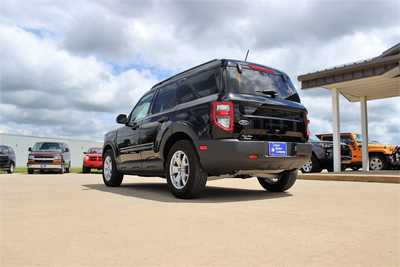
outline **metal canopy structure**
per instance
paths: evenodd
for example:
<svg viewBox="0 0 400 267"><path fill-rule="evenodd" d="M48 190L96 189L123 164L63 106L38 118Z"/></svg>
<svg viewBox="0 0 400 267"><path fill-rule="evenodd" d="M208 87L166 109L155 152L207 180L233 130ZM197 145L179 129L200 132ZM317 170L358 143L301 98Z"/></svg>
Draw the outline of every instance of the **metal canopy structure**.
<svg viewBox="0 0 400 267"><path fill-rule="evenodd" d="M334 149L334 171L339 172L341 168L340 155L340 123L339 94L342 94L345 98L351 102L361 102L361 126L363 138L362 153L362 166L364 170L369 170L368 147L368 127L367 104L367 100L379 99L400 96L400 42L378 56L371 59L361 61L315 72L298 76L298 80L301 82L301 88L305 90L308 89L325 88L331 90L332 94L332 122Z"/></svg>

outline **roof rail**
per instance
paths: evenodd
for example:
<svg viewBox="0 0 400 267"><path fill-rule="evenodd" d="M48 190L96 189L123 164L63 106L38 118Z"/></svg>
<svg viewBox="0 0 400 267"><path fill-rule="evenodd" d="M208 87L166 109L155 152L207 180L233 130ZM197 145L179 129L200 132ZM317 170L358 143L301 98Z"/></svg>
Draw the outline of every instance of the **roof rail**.
<svg viewBox="0 0 400 267"><path fill-rule="evenodd" d="M203 66L220 60L221 59L215 59L211 60L196 66L189 69L183 71L168 78L164 80L159 82L153 86L152 86L151 90L152 90L157 87L164 83L168 82L168 81L172 80L177 77L191 71Z"/></svg>

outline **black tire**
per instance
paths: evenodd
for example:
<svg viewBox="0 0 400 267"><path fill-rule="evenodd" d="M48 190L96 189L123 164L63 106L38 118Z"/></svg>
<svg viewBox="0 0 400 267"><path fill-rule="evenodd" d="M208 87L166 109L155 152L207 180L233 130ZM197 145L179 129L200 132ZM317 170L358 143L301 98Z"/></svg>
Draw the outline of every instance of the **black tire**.
<svg viewBox="0 0 400 267"><path fill-rule="evenodd" d="M328 172L334 172L334 168L332 163L331 165L330 165L326 168ZM341 171L345 171L346 167L347 166L341 165Z"/></svg>
<svg viewBox="0 0 400 267"><path fill-rule="evenodd" d="M121 185L123 178L123 174L118 171L116 167L115 159L112 150L108 150L104 152L103 163L103 169L102 173L103 181L106 186L115 187L117 187ZM106 177L104 168L106 167L105 161L109 159L107 158L110 158L111 162L110 161L111 166L110 175L109 177Z"/></svg>
<svg viewBox="0 0 400 267"><path fill-rule="evenodd" d="M15 169L15 165L13 161L12 163L11 161L9 169L7 171L8 174L10 174L14 173Z"/></svg>
<svg viewBox="0 0 400 267"><path fill-rule="evenodd" d="M384 156L379 154L373 154L369 156L369 167L370 171L375 171L388 169L388 163Z"/></svg>
<svg viewBox="0 0 400 267"><path fill-rule="evenodd" d="M311 164L311 169L307 168L306 164L300 169L302 173L314 173L321 172L322 170L319 160L316 158L314 154L312 154L310 161L312 161L307 164Z"/></svg>
<svg viewBox="0 0 400 267"><path fill-rule="evenodd" d="M187 140L180 140L175 143L171 148L168 153L167 160L165 163L165 168L168 186L170 191L175 197L180 198L187 199L197 197L204 191L208 177L206 172L202 169L199 158L191 142ZM177 151L181 151L186 155L188 162L188 177L185 184L182 188L177 188L171 179L170 167L172 163L172 158Z"/></svg>
<svg viewBox="0 0 400 267"><path fill-rule="evenodd" d="M257 178L261 186L266 190L272 192L283 192L287 190L293 186L296 181L298 174L297 168L296 170L292 171L286 171L278 175L277 180L278 181L274 181L268 178L259 177Z"/></svg>
<svg viewBox="0 0 400 267"><path fill-rule="evenodd" d="M35 170L31 169L28 168L27 170L28 174L32 174L35 172L33 171Z"/></svg>
<svg viewBox="0 0 400 267"><path fill-rule="evenodd" d="M355 165L350 167L352 168L351 169L354 171L358 171L361 167L362 166Z"/></svg>
<svg viewBox="0 0 400 267"><path fill-rule="evenodd" d="M90 173L91 172L91 168L84 166L82 168L82 173Z"/></svg>
<svg viewBox="0 0 400 267"><path fill-rule="evenodd" d="M70 173L71 162L70 164L70 161L67 168L65 168L65 172L68 173Z"/></svg>
<svg viewBox="0 0 400 267"><path fill-rule="evenodd" d="M62 164L61 168L58 173L60 174L64 174L65 172L65 166L63 165Z"/></svg>

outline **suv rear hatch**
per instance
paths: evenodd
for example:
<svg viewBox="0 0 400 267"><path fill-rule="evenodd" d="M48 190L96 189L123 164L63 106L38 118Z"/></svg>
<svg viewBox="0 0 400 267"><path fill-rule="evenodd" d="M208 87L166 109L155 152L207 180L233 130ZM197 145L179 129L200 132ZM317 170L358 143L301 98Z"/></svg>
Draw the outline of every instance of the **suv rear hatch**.
<svg viewBox="0 0 400 267"><path fill-rule="evenodd" d="M227 65L226 78L226 85L229 91L228 100L233 102L235 113L233 134L238 138L244 140L262 140L292 142L306 142L308 138L308 125L307 112L303 105L301 105L297 92L287 75L277 70L253 64L241 63L232 63Z"/></svg>

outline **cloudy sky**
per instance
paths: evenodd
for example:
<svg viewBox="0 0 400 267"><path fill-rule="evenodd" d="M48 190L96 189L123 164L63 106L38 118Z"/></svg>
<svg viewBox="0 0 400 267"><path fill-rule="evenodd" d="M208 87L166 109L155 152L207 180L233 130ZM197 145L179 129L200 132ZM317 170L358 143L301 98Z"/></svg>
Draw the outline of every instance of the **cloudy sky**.
<svg viewBox="0 0 400 267"><path fill-rule="evenodd" d="M400 1L350 1L346 0L326 1L157 1L125 1L121 0L105 1L29 1L1 0L0 9L0 132L67 137L101 140L105 132L116 127L114 118L119 113L128 113L141 95L155 83L179 71L215 58L244 58L246 50L250 49L249 60L286 71L299 88L297 81L298 75L333 66L376 56L400 41ZM388 143L400 143L400 97L369 102L369 138ZM326 90L300 91L302 101L309 110L312 133L327 132L331 130L330 95ZM360 132L359 105L341 98L342 120L342 130Z"/></svg>

